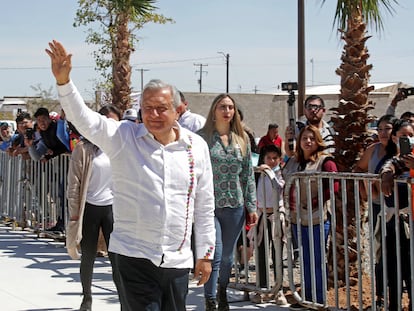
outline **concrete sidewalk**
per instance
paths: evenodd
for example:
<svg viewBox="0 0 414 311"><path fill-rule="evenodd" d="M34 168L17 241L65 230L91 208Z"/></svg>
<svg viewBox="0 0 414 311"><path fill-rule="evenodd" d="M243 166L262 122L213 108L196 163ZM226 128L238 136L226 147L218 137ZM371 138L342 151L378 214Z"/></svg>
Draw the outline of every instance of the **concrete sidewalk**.
<svg viewBox="0 0 414 311"><path fill-rule="evenodd" d="M63 243L43 238L38 238L36 234L26 231L12 231L10 227L0 225L0 303L2 311L53 311L78 310L81 300L81 286L79 276L79 261L71 260L67 254ZM112 281L110 264L108 258L97 258L95 264L93 286L93 311L119 311L120 307L115 286ZM281 307L272 303L260 304L255 304L249 301L242 301L244 293L229 290L229 300L241 302L231 302L230 310L290 310L286 307ZM204 310L203 288L190 281L190 289L187 301L187 310Z"/></svg>

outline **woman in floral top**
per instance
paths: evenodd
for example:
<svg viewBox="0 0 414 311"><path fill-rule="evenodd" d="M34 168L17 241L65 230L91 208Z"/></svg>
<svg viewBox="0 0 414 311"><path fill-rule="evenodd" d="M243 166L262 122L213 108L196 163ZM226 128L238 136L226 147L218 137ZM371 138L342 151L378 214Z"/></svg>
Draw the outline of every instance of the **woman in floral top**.
<svg viewBox="0 0 414 311"><path fill-rule="evenodd" d="M228 94L221 94L215 98L211 106L205 125L198 133L205 139L209 146L214 178L215 210L216 244L216 249L210 278L203 288L206 301L206 310L224 310L229 310L226 293L226 289L229 282L233 260L233 251L245 219L245 208L248 214L247 221L250 225L257 223L256 204L256 194L249 140L242 126L235 102ZM219 278L218 301L218 309L216 307L216 286Z"/></svg>

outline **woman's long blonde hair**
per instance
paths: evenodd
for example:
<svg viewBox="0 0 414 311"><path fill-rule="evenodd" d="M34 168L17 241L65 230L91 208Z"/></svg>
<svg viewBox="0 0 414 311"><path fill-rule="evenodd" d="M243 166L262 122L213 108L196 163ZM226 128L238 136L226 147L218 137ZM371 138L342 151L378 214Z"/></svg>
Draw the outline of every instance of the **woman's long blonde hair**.
<svg viewBox="0 0 414 311"><path fill-rule="evenodd" d="M233 98L229 95L224 93L219 95L214 99L212 103L204 126L201 131L203 132L206 140L209 145L211 145L213 137L213 133L216 129L215 116L215 111L218 103L225 98L229 98L233 102L234 106L234 114L233 118L230 123L230 127L231 143L234 146L238 144L240 146L242 155L245 156L247 153L248 142L248 138L243 128L237 106Z"/></svg>

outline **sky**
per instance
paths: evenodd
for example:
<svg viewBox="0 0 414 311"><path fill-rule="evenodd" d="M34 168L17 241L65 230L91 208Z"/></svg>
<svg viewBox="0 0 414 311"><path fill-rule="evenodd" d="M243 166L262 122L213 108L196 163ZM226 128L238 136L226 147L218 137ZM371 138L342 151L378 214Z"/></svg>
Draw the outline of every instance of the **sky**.
<svg viewBox="0 0 414 311"><path fill-rule="evenodd" d="M276 93L281 82L297 82L297 1L293 0L157 0L158 13L174 19L174 23L164 25L148 24L136 34L141 39L131 58L132 70L132 89L139 92L142 83L157 78L175 85L184 92L200 92L200 68L202 92L217 93L226 91L226 54L229 54L229 93ZM54 79L50 70L50 60L44 50L52 39L60 41L73 56L71 77L86 100L94 99L94 84L101 76L94 70L95 64L92 53L97 47L85 43L86 27L72 27L79 1L73 0L15 0L3 2L0 23L0 99L6 96L36 96L39 92L35 89L50 90L56 95ZM384 30L380 33L368 27L368 35L372 36L366 43L370 56L367 62L373 66L370 83L391 82L403 82L414 86L413 66L414 44L412 37L414 18L414 0L399 0L393 15L383 13ZM340 64L343 45L333 24L336 1L329 0L321 7L321 0L305 0L306 82L308 86L317 85L339 84L340 80L335 71Z"/></svg>

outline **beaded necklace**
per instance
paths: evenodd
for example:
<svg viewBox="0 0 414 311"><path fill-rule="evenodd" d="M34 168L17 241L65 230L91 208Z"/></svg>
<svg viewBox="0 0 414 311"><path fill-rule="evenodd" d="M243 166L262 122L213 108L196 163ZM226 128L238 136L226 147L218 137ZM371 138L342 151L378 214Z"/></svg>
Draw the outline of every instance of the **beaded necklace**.
<svg viewBox="0 0 414 311"><path fill-rule="evenodd" d="M194 181L195 177L194 172L194 158L192 148L192 138L189 134L188 137L190 142L187 146L186 150L188 159L189 169L189 184L187 193L186 206L185 230L183 239L178 248L177 251L181 251L186 239L188 233L188 229L189 215L190 207L191 195L194 189Z"/></svg>

